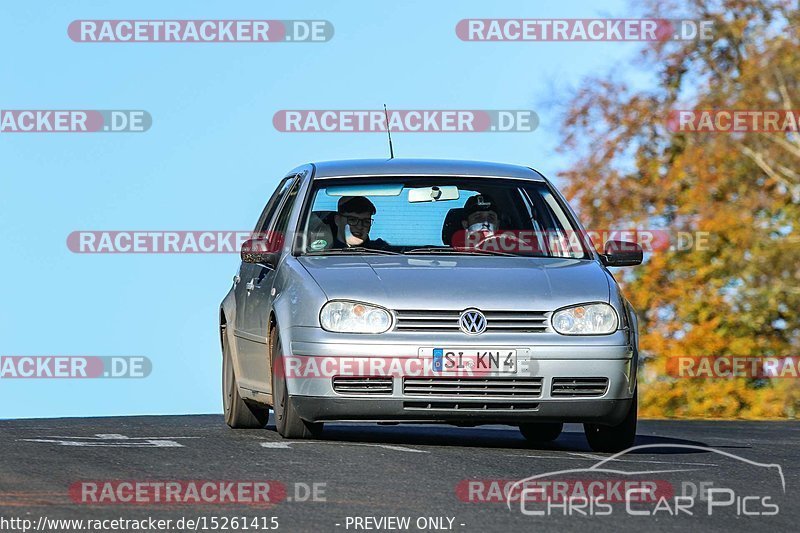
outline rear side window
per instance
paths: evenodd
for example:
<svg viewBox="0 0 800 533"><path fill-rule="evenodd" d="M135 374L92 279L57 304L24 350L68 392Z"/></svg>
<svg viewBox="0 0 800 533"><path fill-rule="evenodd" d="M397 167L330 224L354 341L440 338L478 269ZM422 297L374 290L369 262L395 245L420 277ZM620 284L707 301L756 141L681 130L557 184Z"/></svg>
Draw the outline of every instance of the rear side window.
<svg viewBox="0 0 800 533"><path fill-rule="evenodd" d="M282 180L267 203L257 223L254 231L257 233L265 232L282 199L291 185L295 176L289 176Z"/></svg>
<svg viewBox="0 0 800 533"><path fill-rule="evenodd" d="M275 224L273 228L273 232L278 235L285 235L288 225L289 217L293 208L301 182L300 180L296 180L286 196L286 199L281 208L277 216Z"/></svg>

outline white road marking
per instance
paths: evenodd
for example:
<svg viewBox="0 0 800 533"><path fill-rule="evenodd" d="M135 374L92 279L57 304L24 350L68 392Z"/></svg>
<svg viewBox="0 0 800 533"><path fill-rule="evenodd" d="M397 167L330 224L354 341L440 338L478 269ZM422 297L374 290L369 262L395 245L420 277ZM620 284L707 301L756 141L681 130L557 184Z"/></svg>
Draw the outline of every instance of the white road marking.
<svg viewBox="0 0 800 533"><path fill-rule="evenodd" d="M334 444L354 446L358 446L377 447L397 451L412 453L431 453L428 451L415 449L401 446L369 443L357 443L337 441L279 441L275 442L261 442L260 446L265 448L274 449L291 449L292 444Z"/></svg>
<svg viewBox="0 0 800 533"><path fill-rule="evenodd" d="M197 436L158 436L136 437L129 437L117 434L97 434L93 436L44 436L38 438L57 439L77 439L75 440L84 439L95 440L99 439L106 440L129 440L133 439L137 440L148 439L198 439L203 437ZM17 439L20 440L27 440L25 439Z"/></svg>
<svg viewBox="0 0 800 533"><path fill-rule="evenodd" d="M138 447L167 448L184 447L175 439L201 438L199 437L130 437L120 434L97 434L89 437L83 436L47 436L38 438L26 439L17 439L17 441L33 442L57 444L63 446L88 447L122 447L131 448Z"/></svg>
<svg viewBox="0 0 800 533"><path fill-rule="evenodd" d="M525 458L552 459L590 460L594 461L606 459L607 457L588 453L578 452L567 452L568 456L534 455L524 455ZM668 461L646 460L628 460L616 459L612 462L629 463L642 463L657 464L678 465L701 466L707 466L718 467L718 464L688 462ZM518 456L513 454L508 454L508 456Z"/></svg>
<svg viewBox="0 0 800 533"><path fill-rule="evenodd" d="M628 459L614 459L615 462L641 463L664 464L675 464L695 466L713 466L717 468L718 464L689 462L669 461L663 461L638 459L634 460ZM607 458L607 456L602 456L594 454L577 452L567 452L573 455L580 456L595 460L603 460Z"/></svg>
<svg viewBox="0 0 800 533"><path fill-rule="evenodd" d="M275 449L291 449L290 442L263 442L259 444L261 447Z"/></svg>

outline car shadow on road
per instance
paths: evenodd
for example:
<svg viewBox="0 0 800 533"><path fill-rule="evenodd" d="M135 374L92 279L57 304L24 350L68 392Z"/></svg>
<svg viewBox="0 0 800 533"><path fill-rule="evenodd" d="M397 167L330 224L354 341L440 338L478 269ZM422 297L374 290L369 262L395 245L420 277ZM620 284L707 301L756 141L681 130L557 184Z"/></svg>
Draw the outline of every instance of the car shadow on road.
<svg viewBox="0 0 800 533"><path fill-rule="evenodd" d="M568 425L555 442L546 443L533 443L526 440L515 427L499 426L455 427L446 425L420 424L382 425L368 423L358 424L327 424L320 439L328 442L361 443L393 445L414 445L456 447L517 449L526 450L591 452L583 432L571 430ZM665 445L631 452L652 455L686 454L709 453L703 450L675 446L691 446L708 447L704 442L657 435L637 435L635 445ZM274 430L274 424L267 428Z"/></svg>

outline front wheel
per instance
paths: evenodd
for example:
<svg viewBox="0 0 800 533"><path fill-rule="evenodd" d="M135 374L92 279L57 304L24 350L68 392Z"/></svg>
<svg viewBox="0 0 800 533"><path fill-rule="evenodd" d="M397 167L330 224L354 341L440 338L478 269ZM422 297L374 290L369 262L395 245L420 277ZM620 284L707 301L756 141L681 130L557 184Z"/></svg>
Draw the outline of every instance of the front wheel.
<svg viewBox="0 0 800 533"><path fill-rule="evenodd" d="M274 417L277 431L282 437L290 439L305 439L317 437L322 433L323 423L313 423L307 422L300 418L293 405L286 383L285 369L279 334L277 332L277 325L274 325L270 334L272 384Z"/></svg>
<svg viewBox="0 0 800 533"><path fill-rule="evenodd" d="M592 450L599 452L618 452L624 450L633 446L636 436L638 401L638 386L633 397L629 410L624 419L620 424L614 426L610 426L595 424L584 424L585 434Z"/></svg>
<svg viewBox="0 0 800 533"><path fill-rule="evenodd" d="M227 425L235 429L253 429L262 428L266 425L269 413L268 409L248 404L243 400L239 392L235 374L233 362L227 337L227 332L223 332L222 339L223 361L222 384L224 414Z"/></svg>

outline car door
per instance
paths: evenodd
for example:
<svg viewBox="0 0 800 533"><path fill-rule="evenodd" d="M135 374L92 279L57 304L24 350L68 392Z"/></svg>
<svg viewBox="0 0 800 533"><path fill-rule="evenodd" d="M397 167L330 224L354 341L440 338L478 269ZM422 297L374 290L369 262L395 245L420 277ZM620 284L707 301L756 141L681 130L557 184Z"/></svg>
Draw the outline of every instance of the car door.
<svg viewBox="0 0 800 533"><path fill-rule="evenodd" d="M242 276L241 283L245 283L244 304L242 319L242 326L248 340L245 350L239 354L243 365L253 382L254 390L270 394L270 371L267 354L267 339L271 301L270 292L274 283L275 269L261 264L251 264L248 270L248 277ZM268 223L259 229L272 244L287 235L289 218L296 201L302 180L298 178L293 181L277 212Z"/></svg>
<svg viewBox="0 0 800 533"><path fill-rule="evenodd" d="M256 264L242 262L235 280L234 290L236 309L234 324L234 337L236 345L240 372L237 379L241 387L257 391L256 385L259 381L259 371L264 371L253 366L254 357L247 355L259 352L264 353L266 346L254 332L247 322L247 302L254 286L254 282L260 274L262 267ZM254 229L254 236L263 235L273 220L289 190L296 180L296 175L284 177L267 203Z"/></svg>

